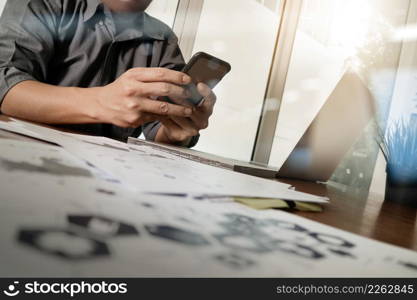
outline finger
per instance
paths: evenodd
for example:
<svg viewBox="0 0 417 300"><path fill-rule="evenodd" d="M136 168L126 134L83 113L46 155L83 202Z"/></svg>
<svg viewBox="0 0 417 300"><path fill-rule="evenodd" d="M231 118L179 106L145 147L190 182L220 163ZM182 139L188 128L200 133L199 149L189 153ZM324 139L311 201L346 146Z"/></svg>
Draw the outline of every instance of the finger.
<svg viewBox="0 0 417 300"><path fill-rule="evenodd" d="M157 121L161 121L165 119L166 119L166 117L155 114L149 113L148 113L144 116L143 120L144 119L143 125L145 123L147 123Z"/></svg>
<svg viewBox="0 0 417 300"><path fill-rule="evenodd" d="M190 119L193 123L199 130L206 129L208 126L208 119L210 115L208 112L202 112L198 110L197 110L192 114L193 115L189 117Z"/></svg>
<svg viewBox="0 0 417 300"><path fill-rule="evenodd" d="M201 83L199 84L198 84L197 88L200 94L204 97L204 101L202 101L200 105L197 108L198 111L201 111L208 114L209 117L213 112L213 109L216 102L216 96L210 88L206 85L202 83Z"/></svg>
<svg viewBox="0 0 417 300"><path fill-rule="evenodd" d="M172 141L179 142L183 142L188 140L199 133L196 129L186 129L183 127L188 127L182 123L184 120L177 119L175 118L171 118L171 119L163 121L162 122L168 133L167 135L166 133L167 138L172 142ZM183 125L178 125L181 124Z"/></svg>
<svg viewBox="0 0 417 300"><path fill-rule="evenodd" d="M177 98L173 97L173 99L169 97L150 97L150 99L154 100L163 101L169 103L176 104L187 107L191 108L193 111L195 110L192 104L191 105L188 101L181 98Z"/></svg>
<svg viewBox="0 0 417 300"><path fill-rule="evenodd" d="M205 100L207 101L203 101L200 105L195 108L192 116L190 117L195 118L200 118L204 117L208 118L209 117L213 114L214 108L214 102L213 102L209 100Z"/></svg>
<svg viewBox="0 0 417 300"><path fill-rule="evenodd" d="M136 85L136 92L135 96L141 96L143 95L149 97L159 97L164 96L168 97L172 99L180 99L184 100L190 96L188 91L184 88L180 86L170 83L162 82L142 83L136 82L135 87Z"/></svg>
<svg viewBox="0 0 417 300"><path fill-rule="evenodd" d="M179 85L185 85L191 83L191 78L187 74L165 68L134 68L127 71L127 75L133 78L138 81L145 82L167 82Z"/></svg>
<svg viewBox="0 0 417 300"><path fill-rule="evenodd" d="M194 106L187 100L182 98L170 97L158 97L152 98L151 96L151 99L153 99L170 103L175 104L181 105L182 106L191 108L193 111L194 112L196 110Z"/></svg>
<svg viewBox="0 0 417 300"><path fill-rule="evenodd" d="M182 131L186 132L189 137L194 136L198 134L199 130L191 120L187 118L183 118L173 117L170 119L177 124L181 129Z"/></svg>
<svg viewBox="0 0 417 300"><path fill-rule="evenodd" d="M181 127L179 127L179 125L175 123L172 119L168 118L165 118L161 119L161 122L166 128L170 133L175 132L179 132L181 131Z"/></svg>
<svg viewBox="0 0 417 300"><path fill-rule="evenodd" d="M142 112L149 113L162 116L168 116L187 117L191 116L193 112L191 108L159 101L155 100L147 99L141 99L139 104L139 108Z"/></svg>
<svg viewBox="0 0 417 300"><path fill-rule="evenodd" d="M206 99L208 100L203 101L201 105L197 107L196 111L201 113L206 116L211 116L213 112L215 103L216 102L212 102L214 101Z"/></svg>
<svg viewBox="0 0 417 300"><path fill-rule="evenodd" d="M160 121L166 129L165 134L166 138L171 142L178 142L183 140L186 139L184 132L175 122L168 118L166 118Z"/></svg>
<svg viewBox="0 0 417 300"><path fill-rule="evenodd" d="M128 112L117 118L112 122L117 126L128 128L136 128L142 125L143 124L155 121L160 119L160 116L154 114L148 113L144 113L140 114L139 112Z"/></svg>
<svg viewBox="0 0 417 300"><path fill-rule="evenodd" d="M189 107L193 109L193 111L195 110L193 105L187 100L188 97L185 99L181 97L182 98L174 97L169 97L170 100L174 103L182 106Z"/></svg>
<svg viewBox="0 0 417 300"><path fill-rule="evenodd" d="M211 102L214 104L216 101L216 96L213 92L212 89L205 84L203 83L198 83L197 88L198 92L203 96L206 101L205 101L206 103L208 99L209 102Z"/></svg>

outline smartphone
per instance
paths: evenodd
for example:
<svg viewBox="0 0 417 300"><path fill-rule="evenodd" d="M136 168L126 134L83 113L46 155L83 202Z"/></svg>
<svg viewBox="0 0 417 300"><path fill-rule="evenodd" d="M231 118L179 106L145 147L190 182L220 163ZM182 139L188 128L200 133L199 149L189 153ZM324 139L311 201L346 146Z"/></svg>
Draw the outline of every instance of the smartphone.
<svg viewBox="0 0 417 300"><path fill-rule="evenodd" d="M198 52L191 58L187 65L183 68L182 72L187 74L192 78L192 82L185 88L191 93L191 97L187 99L191 104L197 106L201 104L203 100L203 98L200 94L197 89L197 83L204 83L213 89L231 69L231 65L225 61L203 52Z"/></svg>

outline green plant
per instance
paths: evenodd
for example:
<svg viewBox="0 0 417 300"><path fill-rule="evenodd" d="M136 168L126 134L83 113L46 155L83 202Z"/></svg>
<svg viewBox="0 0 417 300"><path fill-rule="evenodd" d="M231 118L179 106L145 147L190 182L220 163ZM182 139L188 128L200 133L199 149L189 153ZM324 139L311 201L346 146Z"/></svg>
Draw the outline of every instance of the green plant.
<svg viewBox="0 0 417 300"><path fill-rule="evenodd" d="M384 136L380 131L379 136L379 143L382 151L387 163L387 172L395 182L413 182L417 183L417 122L407 122L404 120L399 120L401 121L394 122L388 127Z"/></svg>

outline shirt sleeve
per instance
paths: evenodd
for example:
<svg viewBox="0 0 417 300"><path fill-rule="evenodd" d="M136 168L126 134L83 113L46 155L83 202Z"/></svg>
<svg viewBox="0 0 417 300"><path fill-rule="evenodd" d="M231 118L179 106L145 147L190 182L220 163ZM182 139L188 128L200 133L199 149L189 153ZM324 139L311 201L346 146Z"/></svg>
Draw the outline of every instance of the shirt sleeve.
<svg viewBox="0 0 417 300"><path fill-rule="evenodd" d="M159 67L167 68L179 71L182 70L185 65L185 62L179 46L177 37L172 33L165 46L163 55L160 62ZM143 132L147 140L154 141L156 135L161 125L159 121L154 122L143 125ZM188 145L181 145L189 148L193 147L197 144L200 135L192 137Z"/></svg>
<svg viewBox="0 0 417 300"><path fill-rule="evenodd" d="M8 0L0 20L0 105L8 92L12 87L21 82L27 80L46 81L48 64L54 52L54 40L56 24L56 9L49 1L43 0Z"/></svg>

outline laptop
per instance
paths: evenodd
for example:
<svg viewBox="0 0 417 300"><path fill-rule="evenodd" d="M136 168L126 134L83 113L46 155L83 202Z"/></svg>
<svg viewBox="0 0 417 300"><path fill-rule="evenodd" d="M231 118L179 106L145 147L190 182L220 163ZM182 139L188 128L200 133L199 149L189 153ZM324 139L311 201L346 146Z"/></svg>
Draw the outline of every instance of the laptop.
<svg viewBox="0 0 417 300"><path fill-rule="evenodd" d="M335 170L346 154L359 138L366 127L375 115L374 100L369 90L357 74L347 71L341 79L330 96L291 153L277 173L277 177L281 177L305 180L310 181L318 181L325 182L329 180Z"/></svg>

